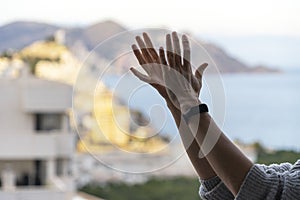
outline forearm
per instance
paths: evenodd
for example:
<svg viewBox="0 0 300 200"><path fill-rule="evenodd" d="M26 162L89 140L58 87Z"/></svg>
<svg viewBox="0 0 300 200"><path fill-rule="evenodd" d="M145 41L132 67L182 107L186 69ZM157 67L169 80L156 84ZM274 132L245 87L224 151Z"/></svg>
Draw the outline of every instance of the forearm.
<svg viewBox="0 0 300 200"><path fill-rule="evenodd" d="M221 131L213 120L208 113L203 113L191 117L188 122L188 126L195 137L202 150L206 155L207 160L212 167L215 172L221 179L231 192L235 195L237 194L246 176L253 164Z"/></svg>
<svg viewBox="0 0 300 200"><path fill-rule="evenodd" d="M217 176L213 169L205 157L201 158L198 156L200 151L200 148L196 140L193 140L191 144L187 147L185 147L186 149L187 154L192 164L198 175L201 180L206 180L214 177Z"/></svg>
<svg viewBox="0 0 300 200"><path fill-rule="evenodd" d="M169 110L170 110L175 121L182 139L183 144L186 150L188 156L193 166L200 178L200 179L204 180L209 179L216 176L216 174L210 165L205 157L201 158L199 156L200 148L197 142L194 138L189 128L181 116L181 114L180 110L175 107L171 103L167 103Z"/></svg>

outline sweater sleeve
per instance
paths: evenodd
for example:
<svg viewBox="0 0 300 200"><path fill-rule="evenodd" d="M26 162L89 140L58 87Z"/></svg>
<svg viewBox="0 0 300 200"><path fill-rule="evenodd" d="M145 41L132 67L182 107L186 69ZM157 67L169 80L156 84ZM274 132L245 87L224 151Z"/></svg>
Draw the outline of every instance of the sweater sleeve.
<svg viewBox="0 0 300 200"><path fill-rule="evenodd" d="M232 199L241 200L270 200L279 199L286 200L299 199L300 195L300 159L293 165L287 163L279 164L273 164L268 166L264 165L256 164L251 168L246 177L236 197L235 198L220 179L219 177L215 177L207 180L200 180L201 184L199 193L201 198L207 200L228 200Z"/></svg>
<svg viewBox="0 0 300 200"><path fill-rule="evenodd" d="M230 191L227 188L220 178L216 176L210 179L204 180L200 180L201 185L200 187L199 194L202 199L207 200L233 200L234 198L234 197Z"/></svg>
<svg viewBox="0 0 300 200"><path fill-rule="evenodd" d="M287 199L285 200L292 199L299 199L300 195L300 160L298 160L292 167L289 171L289 173L286 173L285 176L285 183L283 191L283 198L281 199Z"/></svg>
<svg viewBox="0 0 300 200"><path fill-rule="evenodd" d="M293 165L289 163L283 163L279 164L272 164L268 166L264 165L260 165L263 166L267 169L268 168L270 168L276 171L276 172L283 173L288 171L292 169Z"/></svg>
<svg viewBox="0 0 300 200"><path fill-rule="evenodd" d="M243 199L252 200L260 200L268 199L266 200L281 199L295 199L299 198L300 194L300 163L299 161L292 165L286 164L265 166L267 165L259 165L257 164L252 167L248 173L241 187L239 192L236 197L236 200L245 200Z"/></svg>

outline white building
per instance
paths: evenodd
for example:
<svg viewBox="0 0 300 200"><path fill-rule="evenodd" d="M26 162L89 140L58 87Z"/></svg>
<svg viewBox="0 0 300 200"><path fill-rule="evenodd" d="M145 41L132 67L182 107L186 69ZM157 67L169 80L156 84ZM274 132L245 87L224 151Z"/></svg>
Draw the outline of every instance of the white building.
<svg viewBox="0 0 300 200"><path fill-rule="evenodd" d="M60 83L39 79L23 71L23 75L18 78L0 78L0 166L1 180L0 199L11 200L54 200L71 199L74 191L74 186L72 178L72 169L73 157L75 150L75 134L70 130L69 123L68 111L71 107L72 96L72 89L70 86Z"/></svg>

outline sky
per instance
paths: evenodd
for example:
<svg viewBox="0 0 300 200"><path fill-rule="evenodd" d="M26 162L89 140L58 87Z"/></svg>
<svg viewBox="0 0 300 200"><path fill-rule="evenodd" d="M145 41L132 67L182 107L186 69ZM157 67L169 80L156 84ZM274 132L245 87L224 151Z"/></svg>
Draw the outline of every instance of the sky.
<svg viewBox="0 0 300 200"><path fill-rule="evenodd" d="M300 35L300 16L298 13L300 9L300 1L294 0L253 0L249 1L233 0L171 0L156 0L146 1L128 0L124 1L118 0L108 0L104 1L100 0L53 0L49 1L33 0L9 0L2 4L0 23L2 25L9 22L17 20L31 20L48 22L67 25L83 25L107 19L114 19L132 28L140 28L164 25L176 29L187 29L193 31L208 33L208 32L227 34L269 34L292 35Z"/></svg>
<svg viewBox="0 0 300 200"><path fill-rule="evenodd" d="M277 64L281 65L289 61L289 66L293 66L300 65L300 61L290 62L296 58L292 57L283 61L274 59L271 60L262 54L258 54L258 57L247 57L247 53L240 54L242 49L249 47L243 45L243 41L248 41L248 37L259 36L276 36L280 37L296 38L297 42L282 42L275 47L286 49L286 53L292 52L300 50L300 38L300 18L300 1L296 0L251 0L246 1L236 0L156 0L147 1L129 0L124 1L118 0L53 0L49 1L33 0L8 0L1 7L0 25L19 20L28 20L51 23L67 26L80 26L87 25L101 21L111 19L120 23L130 29L156 27L164 26L177 31L190 31L196 34L214 41L216 41L231 53L235 54L251 64L268 63L275 66ZM256 40L252 40L257 48L265 44L261 37ZM280 56L279 51L278 54L272 54L275 58ZM231 37L239 37L240 39L236 41ZM268 41L267 44L272 43L272 41Z"/></svg>

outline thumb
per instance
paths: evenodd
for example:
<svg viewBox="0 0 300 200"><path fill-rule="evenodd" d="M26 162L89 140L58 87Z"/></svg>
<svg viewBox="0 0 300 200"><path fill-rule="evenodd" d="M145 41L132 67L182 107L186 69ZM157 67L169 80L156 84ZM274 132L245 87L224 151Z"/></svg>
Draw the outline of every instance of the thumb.
<svg viewBox="0 0 300 200"><path fill-rule="evenodd" d="M203 79L202 78L202 74L203 75L205 69L207 68L208 64L206 63L204 63L200 65L195 72L195 77L199 80Z"/></svg>
<svg viewBox="0 0 300 200"><path fill-rule="evenodd" d="M145 83L150 83L151 80L149 79L151 78L143 74L134 68L132 67L131 66L130 70L134 75L142 81L147 82Z"/></svg>

